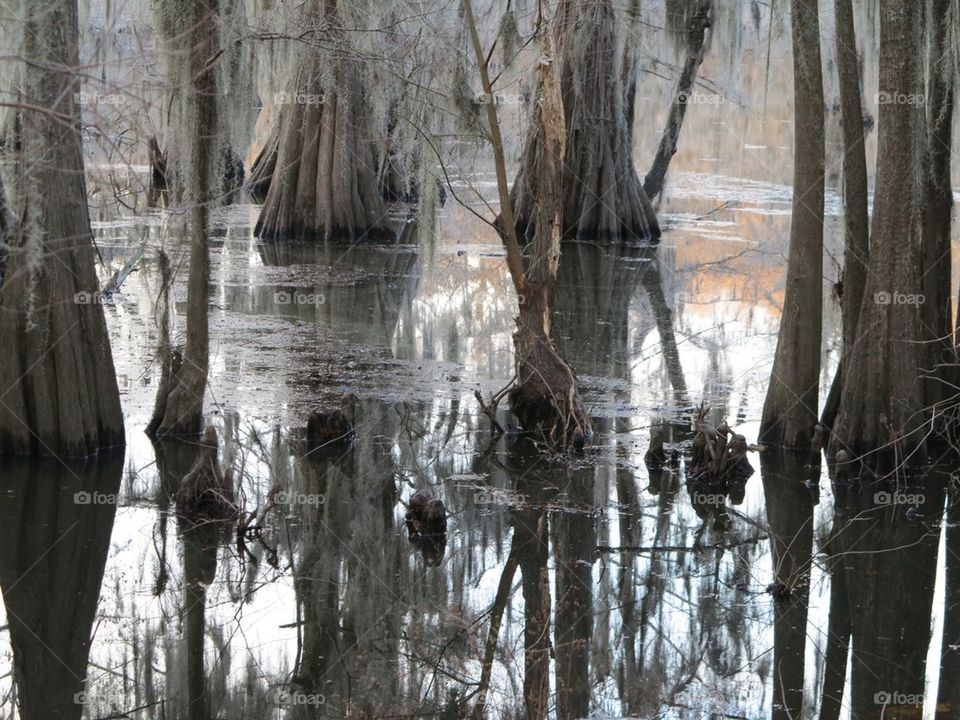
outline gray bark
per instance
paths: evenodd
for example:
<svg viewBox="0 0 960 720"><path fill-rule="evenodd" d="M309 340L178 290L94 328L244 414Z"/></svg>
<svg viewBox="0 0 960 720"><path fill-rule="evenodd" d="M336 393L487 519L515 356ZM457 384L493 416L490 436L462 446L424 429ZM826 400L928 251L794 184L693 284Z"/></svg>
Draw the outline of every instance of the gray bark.
<svg viewBox="0 0 960 720"><path fill-rule="evenodd" d="M951 0L931 0L927 63L928 77L926 99L927 131L924 222L921 238L921 279L925 301L922 307L924 336L928 353L923 365L932 369L925 388L926 402L931 405L952 393L943 381L946 375L944 368L955 363L951 325L951 275L952 271L951 216L954 202L951 178L952 143L955 69L949 61L948 12Z"/></svg>
<svg viewBox="0 0 960 720"><path fill-rule="evenodd" d="M845 359L857 340L857 328L866 279L869 250L869 226L867 170L864 141L864 127L852 0L835 0L837 63L839 80L843 145L842 165L843 171L844 233L845 244L841 302L843 334L842 339L842 354L821 419L822 424L828 428L832 427L839 405Z"/></svg>
<svg viewBox="0 0 960 720"><path fill-rule="evenodd" d="M315 29L320 39L334 46L332 59L313 49L300 66L292 94L281 112L277 154L268 192L255 229L255 235L267 240L301 240L308 241L393 239L394 235L377 185L376 156L369 129L359 60L349 47L342 31L336 0L311 0L304 24ZM323 78L329 73L333 79L331 85L323 85Z"/></svg>
<svg viewBox="0 0 960 720"><path fill-rule="evenodd" d="M795 129L793 205L784 303L774 363L761 421L760 440L774 444L800 448L809 447L817 420L821 340L824 191L824 110L817 1L813 0L791 0L791 19L793 42Z"/></svg>
<svg viewBox="0 0 960 720"><path fill-rule="evenodd" d="M23 57L31 59L23 65L23 105L43 110L23 109L19 116L20 135L9 152L25 160L14 164L11 182L13 223L0 298L0 341L6 357L0 365L0 452L54 454L63 457L82 457L124 442L123 420L105 320L99 297L86 195L79 115L74 93L80 89L73 71L78 61L78 21L76 4L70 0L24 2Z"/></svg>
<svg viewBox="0 0 960 720"><path fill-rule="evenodd" d="M883 464L895 450L905 454L922 442L916 430L922 422L923 395L920 378L923 355L920 306L905 300L922 292L918 261L923 202L922 166L925 149L925 117L921 103L904 101L881 103L879 113L878 160L868 275L858 327L858 340L850 350L838 415L831 441L832 453L844 447L856 454L886 447L886 453L871 457L871 464ZM891 98L919 98L924 94L923 61L924 5L883 0L882 7L879 92Z"/></svg>
<svg viewBox="0 0 960 720"><path fill-rule="evenodd" d="M633 165L630 93L625 92L619 68L616 14L611 0L581 2L561 1L556 22L562 33L557 43L566 132L562 182L562 232L565 239L603 240L629 242L658 242L660 231L656 215ZM535 169L535 161L544 135L537 123L533 123L511 196L518 232L529 238L534 238L538 206L544 187Z"/></svg>
<svg viewBox="0 0 960 720"><path fill-rule="evenodd" d="M202 430L204 398L209 360L208 302L210 275L210 265L207 239L211 180L217 128L216 71L213 62L218 43L215 32L211 32L218 7L218 0L199 0L188 5L189 11L182 16L183 32L173 36L186 44L185 49L189 54L190 97L186 104L186 126L195 129L196 137L190 138L192 179L190 186L191 217L186 329L186 343L182 359L176 372L169 376L169 384L162 383L158 391L166 396L159 397L154 415L147 429L149 434L159 436L196 435Z"/></svg>

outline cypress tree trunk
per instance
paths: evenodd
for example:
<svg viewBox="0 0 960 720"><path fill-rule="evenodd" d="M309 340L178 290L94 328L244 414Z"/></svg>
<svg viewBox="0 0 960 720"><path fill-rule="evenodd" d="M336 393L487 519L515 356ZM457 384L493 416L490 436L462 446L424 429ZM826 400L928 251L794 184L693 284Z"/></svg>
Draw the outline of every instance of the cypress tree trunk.
<svg viewBox="0 0 960 720"><path fill-rule="evenodd" d="M892 706L912 703L891 696L896 692L899 696L922 695L925 686L926 662L931 636L931 617L937 568L938 534L923 523L910 519L906 505L876 505L875 488L864 485L858 490L849 489L836 500L845 503L848 522L838 536L840 552L846 569L851 631L851 681L848 696L854 720L901 715ZM944 507L943 476L937 474L922 486L910 488L924 499L914 510L919 517L936 517Z"/></svg>
<svg viewBox="0 0 960 720"><path fill-rule="evenodd" d="M794 184L789 253L783 311L771 379L762 414L760 440L768 443L800 448L809 447L817 419L821 339L824 190L824 110L817 0L791 0L791 17L793 48L795 120Z"/></svg>
<svg viewBox="0 0 960 720"><path fill-rule="evenodd" d="M824 677L820 695L819 712L819 720L838 720L842 710L842 702L847 673L847 663L850 645L850 605L848 597L846 575L842 558L836 550L837 538L845 523L842 506L837 504L834 518L829 561L830 587L829 615L827 629L827 645L824 662Z"/></svg>
<svg viewBox="0 0 960 720"><path fill-rule="evenodd" d="M584 509L593 507L593 478L589 471L573 472L566 490L571 502L579 508L574 512L557 513L553 520L553 543L555 550L555 589L554 634L556 688L556 717L560 720L572 720L588 717L590 713L591 686L590 673L590 644L594 631L592 566L596 559L597 527L594 517Z"/></svg>
<svg viewBox="0 0 960 720"><path fill-rule="evenodd" d="M565 135L562 103L559 84L550 64L541 64L538 123L541 138L533 166L540 183L540 196L536 211L536 226L531 257L526 270L526 291L521 297L517 331L514 336L517 372L517 387L510 394L510 406L525 429L540 428L555 444L564 445L569 441L581 446L590 432L590 421L580 401L577 381L573 370L556 351L550 332L551 296L557 273L560 251L561 194L557 180L562 174ZM551 57L549 42L546 40L545 57Z"/></svg>
<svg viewBox="0 0 960 720"><path fill-rule="evenodd" d="M712 25L712 8L713 0L698 0L687 24L684 35L686 55L674 96L666 127L663 134L653 163L644 180L643 189L651 202L661 193L670 162L676 151L690 96L693 92L699 68L703 61L706 47L706 32Z"/></svg>
<svg viewBox="0 0 960 720"><path fill-rule="evenodd" d="M21 54L24 58L22 106L18 119L19 135L6 151L14 157L11 188L12 217L0 211L12 224L0 293L0 341L6 358L0 364L0 452L54 454L63 457L82 457L124 442L123 420L104 314L100 304L86 194L79 111L74 98L79 86L73 73L79 62L78 10L73 0L27 0L22 4L24 28Z"/></svg>
<svg viewBox="0 0 960 720"><path fill-rule="evenodd" d="M299 240L308 241L393 239L385 205L379 193L375 170L377 166L375 150L370 134L359 60L349 47L343 31L336 0L311 0L304 22L320 40L333 46L330 53L322 53L313 48L301 65L294 84L295 91L284 98L275 160L263 159L264 170L273 165L269 187L255 230L257 236L267 240Z"/></svg>
<svg viewBox="0 0 960 720"><path fill-rule="evenodd" d="M145 432L151 436L196 435L201 431L209 358L208 302L210 271L207 234L211 178L217 126L216 81L214 60L217 50L216 34L212 30L219 0L196 0L185 4L178 22L183 24L174 37L185 43L184 53L188 55L189 95L185 102L184 126L191 129L195 136L186 139L190 144L191 181L187 194L191 201L190 242L186 328L186 343L181 362L172 362L170 357L161 358L166 375L159 388L154 414Z"/></svg>
<svg viewBox="0 0 960 720"><path fill-rule="evenodd" d="M948 10L952 0L931 0L927 66L929 74L926 97L927 131L924 221L922 235L921 266L922 290L925 300L922 306L925 335L929 352L923 364L931 369L931 376L925 384L926 403L932 404L951 394L943 381L945 377L942 367L955 363L951 326L951 275L952 269L951 236L951 217L954 200L951 179L952 140L955 69L949 61L950 49L948 42Z"/></svg>
<svg viewBox="0 0 960 720"><path fill-rule="evenodd" d="M520 309L514 341L517 378L509 400L511 408L525 429L539 432L554 446L582 448L591 431L590 420L581 402L577 379L572 369L557 352L550 336L550 314L551 296L559 261L561 226L561 193L557 190L566 138L561 87L555 72L555 48L548 33L541 33L543 53L538 68L538 113L534 123L541 140L531 162L531 168L546 190L541 193L536 210L538 228L535 234L531 258L526 268L520 249L506 175L506 165L496 106L492 102L485 105L501 209L499 229L507 257L507 266L517 292ZM483 50L470 0L463 0L464 16L479 69L483 91L489 97L494 97L487 57Z"/></svg>
<svg viewBox="0 0 960 720"><path fill-rule="evenodd" d="M895 450L907 452L921 444L914 431L921 425L924 401L920 379L922 354L921 308L909 299L921 292L918 255L923 207L921 170L925 148L925 120L922 105L905 99L923 96L923 57L924 5L883 0L881 16L880 75L880 95L905 101L881 103L879 111L879 146L868 276L859 321L857 342L849 350L838 415L832 436L831 452L845 447L856 454L888 446L884 457L874 456L872 464L883 464Z"/></svg>
<svg viewBox="0 0 960 720"><path fill-rule="evenodd" d="M631 113L620 70L622 61L617 35L617 21L612 0L562 0L555 23L561 36L557 42L566 136L562 180L562 232L564 238L632 242L658 242L660 231L656 215L633 165ZM538 123L533 122L511 196L518 232L530 239L535 235L539 204L545 189L536 167L544 132Z"/></svg>
<svg viewBox="0 0 960 720"><path fill-rule="evenodd" d="M551 604L548 563L548 521L546 511L526 510L515 513L512 518L514 531L513 545L519 558L524 609L524 674L523 681L524 703L524 718L528 720L542 720L548 716L550 696L550 626Z"/></svg>
<svg viewBox="0 0 960 720"><path fill-rule="evenodd" d="M837 65L839 78L843 148L842 158L845 248L841 301L842 319L842 355L820 420L827 429L832 427L839 405L846 356L857 341L857 328L865 284L869 251L869 226L867 169L865 153L863 118L852 0L835 0Z"/></svg>

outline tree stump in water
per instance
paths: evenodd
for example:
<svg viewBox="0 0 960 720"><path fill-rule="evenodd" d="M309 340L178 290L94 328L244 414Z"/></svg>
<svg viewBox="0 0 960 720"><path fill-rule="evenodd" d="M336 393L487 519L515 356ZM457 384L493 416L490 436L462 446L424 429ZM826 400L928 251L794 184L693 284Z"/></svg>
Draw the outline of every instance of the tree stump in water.
<svg viewBox="0 0 960 720"><path fill-rule="evenodd" d="M509 393L510 408L524 430L541 432L548 444L555 447L582 450L592 431L591 421L580 399L578 381L573 370L556 350L548 334L524 322L522 307L518 330L514 336L517 378L516 385Z"/></svg>
<svg viewBox="0 0 960 720"><path fill-rule="evenodd" d="M405 518L405 522L410 543L421 552L428 566L438 566L444 556L447 539L446 509L442 501L433 498L426 491L420 490L414 494L409 503Z"/></svg>
<svg viewBox="0 0 960 720"><path fill-rule="evenodd" d="M306 434L308 449L312 451L330 444L337 443L351 442L355 436L354 426L356 405L358 401L356 394L348 393L344 397L340 408L325 412L317 411L309 415Z"/></svg>
<svg viewBox="0 0 960 720"><path fill-rule="evenodd" d="M212 426L208 426L201 441L198 456L189 472L183 479L176 495L176 511L181 518L195 524L202 524L206 522L227 522L236 518L237 513L231 472L222 473L218 458L218 439L216 431Z"/></svg>

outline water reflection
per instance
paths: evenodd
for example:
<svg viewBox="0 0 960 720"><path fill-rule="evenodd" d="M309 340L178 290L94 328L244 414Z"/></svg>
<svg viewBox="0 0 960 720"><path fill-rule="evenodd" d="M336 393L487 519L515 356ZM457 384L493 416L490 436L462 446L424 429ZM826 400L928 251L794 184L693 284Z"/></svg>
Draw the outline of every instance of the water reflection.
<svg viewBox="0 0 960 720"><path fill-rule="evenodd" d="M88 658L123 468L123 457L114 453L83 463L64 464L56 459L25 460L5 458L0 488L0 582L13 658L11 670L16 679L16 701L24 718L81 718L91 688L85 688Z"/></svg>

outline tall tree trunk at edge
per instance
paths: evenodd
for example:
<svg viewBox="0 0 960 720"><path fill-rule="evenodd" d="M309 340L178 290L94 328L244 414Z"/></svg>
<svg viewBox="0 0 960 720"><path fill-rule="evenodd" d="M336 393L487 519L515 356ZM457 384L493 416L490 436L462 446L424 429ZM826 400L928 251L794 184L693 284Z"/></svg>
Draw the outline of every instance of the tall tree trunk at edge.
<svg viewBox="0 0 960 720"><path fill-rule="evenodd" d="M84 457L124 442L123 420L109 340L94 267L94 250L87 203L79 109L74 97L78 89L79 39L77 7L73 0L27 0L21 4L23 15L23 106L16 124L20 132L12 144L15 162L11 180L10 214L0 208L9 243L0 271L0 340L5 356L0 365L0 453L52 454L62 457Z"/></svg>

